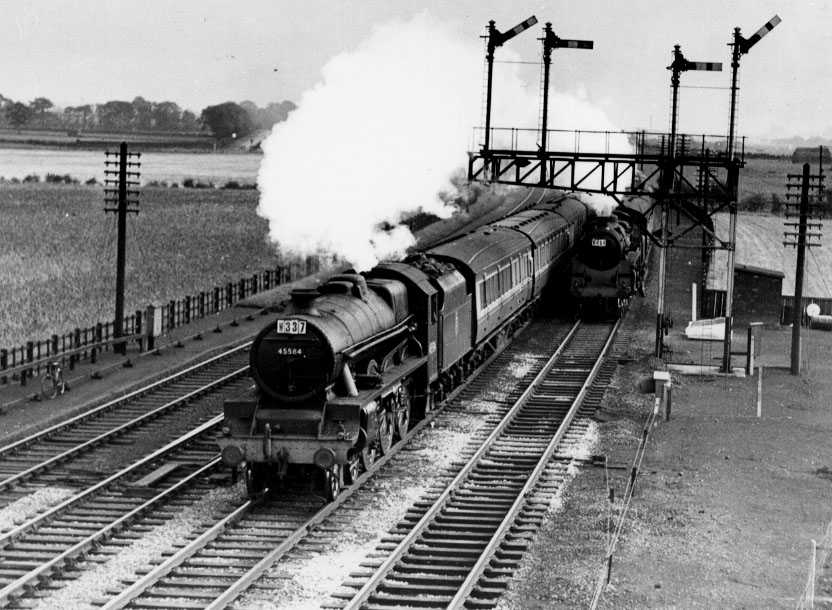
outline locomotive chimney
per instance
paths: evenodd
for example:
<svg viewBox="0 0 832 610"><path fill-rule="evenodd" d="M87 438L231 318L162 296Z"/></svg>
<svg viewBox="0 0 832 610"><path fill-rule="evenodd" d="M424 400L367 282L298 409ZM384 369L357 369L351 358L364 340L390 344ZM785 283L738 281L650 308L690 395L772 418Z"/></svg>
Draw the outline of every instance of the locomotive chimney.
<svg viewBox="0 0 832 610"><path fill-rule="evenodd" d="M293 304L297 310L304 310L308 313L313 314L317 313L313 306L313 302L321 293L315 288L296 288L290 292L292 305Z"/></svg>

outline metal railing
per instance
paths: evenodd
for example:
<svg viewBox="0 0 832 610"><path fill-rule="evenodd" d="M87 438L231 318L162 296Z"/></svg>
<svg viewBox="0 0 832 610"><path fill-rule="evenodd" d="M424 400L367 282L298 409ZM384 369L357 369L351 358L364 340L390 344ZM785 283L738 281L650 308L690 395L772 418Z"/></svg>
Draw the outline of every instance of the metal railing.
<svg viewBox="0 0 832 610"><path fill-rule="evenodd" d="M670 133L638 131L624 131L572 130L552 129L547 131L546 152L565 152L577 154L634 154L664 156L669 152ZM490 150L518 152L543 152L540 147L540 129L492 127L489 134ZM727 157L728 137L724 135L704 134L676 134L675 155L703 157L707 154L714 158ZM474 127L470 150L481 152L485 141L485 127ZM744 161L745 147L745 137L741 137L734 153L740 161Z"/></svg>

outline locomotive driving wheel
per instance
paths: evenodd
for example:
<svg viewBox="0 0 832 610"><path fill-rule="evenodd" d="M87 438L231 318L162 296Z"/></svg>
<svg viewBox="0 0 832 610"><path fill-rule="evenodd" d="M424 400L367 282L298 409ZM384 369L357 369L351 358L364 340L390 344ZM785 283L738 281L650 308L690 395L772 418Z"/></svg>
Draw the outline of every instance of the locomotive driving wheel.
<svg viewBox="0 0 832 610"><path fill-rule="evenodd" d="M354 484L360 475L361 471L361 465L362 461L359 453L353 451L348 457L348 459L345 470L345 483L350 485Z"/></svg>
<svg viewBox="0 0 832 610"><path fill-rule="evenodd" d="M360 460L363 467L365 471L369 469L373 464L376 460L377 456L377 451L376 447L372 446L365 446L361 449L360 456Z"/></svg>
<svg viewBox="0 0 832 610"><path fill-rule="evenodd" d="M370 376L379 376L382 372L380 367L376 360L372 359L367 363L366 370L366 374Z"/></svg>
<svg viewBox="0 0 832 610"><path fill-rule="evenodd" d="M386 410L381 410L378 414L378 442L381 455L386 455L390 450L393 444L394 426L392 415Z"/></svg>
<svg viewBox="0 0 832 610"><path fill-rule="evenodd" d="M324 471L325 488L326 498L329 501L333 501L338 495L343 487L344 481L344 470L342 464L335 464Z"/></svg>
<svg viewBox="0 0 832 610"><path fill-rule="evenodd" d="M409 428L409 424L411 415L411 408L410 393L407 387L403 387L399 390L398 399L395 408L395 430L398 438L401 439L405 437Z"/></svg>

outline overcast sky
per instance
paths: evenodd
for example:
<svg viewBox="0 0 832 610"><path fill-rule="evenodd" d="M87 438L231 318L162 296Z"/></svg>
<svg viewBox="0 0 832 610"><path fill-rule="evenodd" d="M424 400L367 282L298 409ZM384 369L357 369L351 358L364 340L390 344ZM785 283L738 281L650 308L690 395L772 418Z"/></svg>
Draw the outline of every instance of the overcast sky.
<svg viewBox="0 0 832 610"><path fill-rule="evenodd" d="M476 41L490 18L504 31L534 13L540 24L506 44L526 62L540 60L540 26L549 20L560 37L595 40L594 51L555 50L552 77L557 88L582 94L622 129L667 129L669 112L669 65L672 46L678 42L688 60L724 62L723 74L686 72L682 77L681 128L686 131L722 133L727 129L730 50L726 45L736 25L748 37L776 13L784 21L741 60L740 132L751 136L832 135L832 53L832 1L769 0L703 0L699 2L571 0L557 2L486 0L296 0L228 1L210 0L142 1L136 0L0 0L0 94L25 102L42 95L63 106L143 96L152 101L171 100L198 113L207 105L250 99L259 104L287 99L299 101L302 93L320 81L321 69L328 60L359 45L377 25L424 11L455 28L460 38ZM539 67L522 65L522 77L536 88L539 76ZM555 116L551 127L592 128L586 125L570 125L568 117ZM481 73L481 63L470 68Z"/></svg>

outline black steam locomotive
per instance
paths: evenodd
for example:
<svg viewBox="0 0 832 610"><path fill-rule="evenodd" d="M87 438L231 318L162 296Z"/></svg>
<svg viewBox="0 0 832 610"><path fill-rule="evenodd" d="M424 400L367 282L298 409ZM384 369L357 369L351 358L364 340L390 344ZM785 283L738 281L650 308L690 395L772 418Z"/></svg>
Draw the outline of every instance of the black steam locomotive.
<svg viewBox="0 0 832 610"><path fill-rule="evenodd" d="M236 468L243 465L250 494L261 490L275 477L282 478L292 471L309 470L322 474L327 495L334 498L343 484L352 482L378 455L386 453L397 439L405 435L412 421L418 420L496 350L522 325L558 267L563 267L593 212L575 196L563 196L483 227L400 262L383 263L368 272L337 274L315 290L293 291L291 306L255 337L250 353L251 372L257 388L253 398L226 402L223 435L220 440L223 461Z"/></svg>
<svg viewBox="0 0 832 610"><path fill-rule="evenodd" d="M598 216L591 219L584 234L577 245L571 264L570 293L581 315L620 316L633 296L637 294L643 297L649 241L648 233L649 227L646 213L650 205L648 200L633 198L616 208L610 216Z"/></svg>

